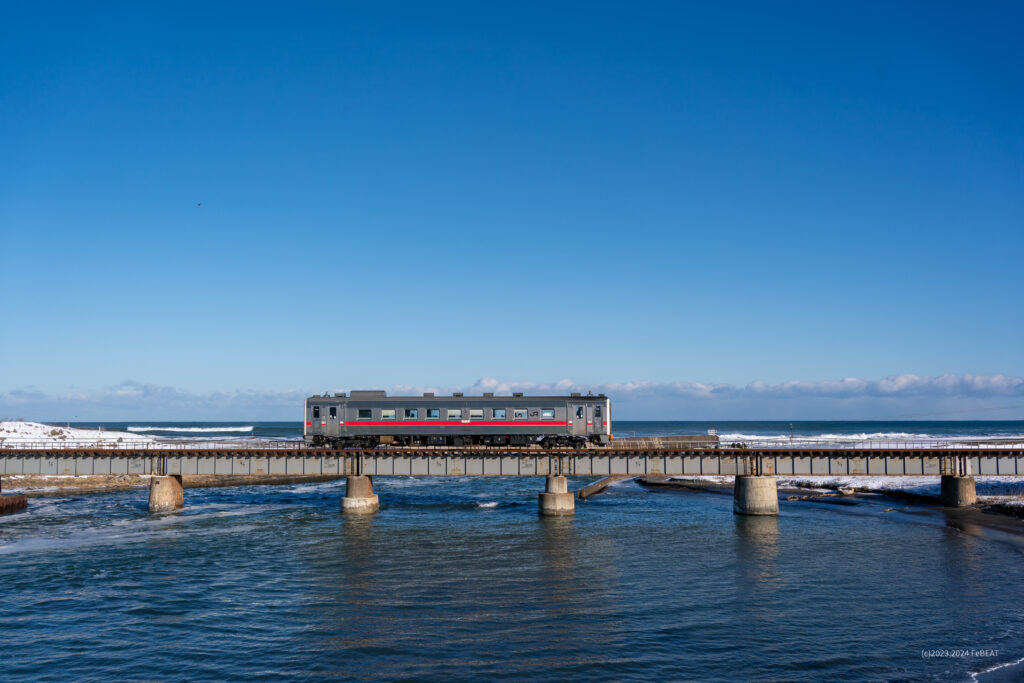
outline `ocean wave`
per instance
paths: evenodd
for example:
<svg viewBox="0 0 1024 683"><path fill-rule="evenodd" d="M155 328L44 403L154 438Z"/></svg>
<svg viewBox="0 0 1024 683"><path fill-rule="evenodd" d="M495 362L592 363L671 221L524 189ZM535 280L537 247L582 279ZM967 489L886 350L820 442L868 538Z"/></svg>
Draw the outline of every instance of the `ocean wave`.
<svg viewBox="0 0 1024 683"><path fill-rule="evenodd" d="M737 432L718 434L721 444L746 443L785 446L811 446L822 443L853 446L887 446L895 448L925 443L941 443L951 447L976 447L980 444L988 443L993 447L1010 447L1024 442L1024 435L1007 435L996 437L980 435L944 435L902 432L884 432L845 434L837 433L826 433L810 435L767 434L751 434Z"/></svg>
<svg viewBox="0 0 1024 683"><path fill-rule="evenodd" d="M787 442L791 440L795 442L808 441L877 441L881 440L898 441L933 440L941 438L950 438L921 433L895 432L875 432L873 433L860 433L848 434L826 433L811 435L801 435L795 434L791 437L787 434L762 435L739 433L722 433L718 435L720 441L770 441Z"/></svg>
<svg viewBox="0 0 1024 683"><path fill-rule="evenodd" d="M158 426L128 426L127 431L135 433L146 432L171 432L194 433L211 433L234 432L253 432L254 426L205 427L180 427Z"/></svg>
<svg viewBox="0 0 1024 683"><path fill-rule="evenodd" d="M110 527L92 527L81 529L69 535L58 537L28 537L0 545L0 555L40 552L62 551L97 546L108 546L144 542L168 538L180 538L182 533L180 526L182 521L189 521L216 516L220 517L235 516L230 514L196 515L182 515L178 513L170 513L147 521L149 523L139 528L121 528L113 533ZM257 526L250 524L240 524L231 526L213 527L189 530L189 537L223 534L236 534L253 530Z"/></svg>
<svg viewBox="0 0 1024 683"><path fill-rule="evenodd" d="M302 494L327 490L328 491L340 488L345 483L344 479L339 477L339 479L322 482L299 485L284 490L290 493L295 493Z"/></svg>
<svg viewBox="0 0 1024 683"><path fill-rule="evenodd" d="M978 677L1004 668L1013 667L1024 664L1024 657L1023 657L1011 662L1007 662L995 665L977 672L970 672L969 675L971 681L979 681Z"/></svg>

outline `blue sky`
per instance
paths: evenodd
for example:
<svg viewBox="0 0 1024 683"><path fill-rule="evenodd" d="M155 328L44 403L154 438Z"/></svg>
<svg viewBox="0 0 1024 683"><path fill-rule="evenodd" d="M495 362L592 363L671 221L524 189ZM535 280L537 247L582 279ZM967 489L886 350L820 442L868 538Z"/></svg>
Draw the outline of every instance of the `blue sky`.
<svg viewBox="0 0 1024 683"><path fill-rule="evenodd" d="M1024 50L1018 36L1024 13L1019 3L732 4L632 3L402 3L91 5L9 6L0 29L0 288L0 412L60 420L69 411L115 420L130 407L111 399L123 387L155 387L146 417L205 418L210 396L232 396L217 416L247 417L245 395L271 396L283 407L294 393L376 387L471 387L483 383L546 385L569 379L574 386L658 386L663 403L635 404L637 413L665 418L860 417L963 410L964 417L1023 418L1024 389L1011 380L1024 376L1024 90ZM921 379L904 402L823 403L819 389L784 400L749 387L827 386L846 377L870 383L907 375ZM745 404L708 395L697 408L678 397L680 382L753 392Z"/></svg>

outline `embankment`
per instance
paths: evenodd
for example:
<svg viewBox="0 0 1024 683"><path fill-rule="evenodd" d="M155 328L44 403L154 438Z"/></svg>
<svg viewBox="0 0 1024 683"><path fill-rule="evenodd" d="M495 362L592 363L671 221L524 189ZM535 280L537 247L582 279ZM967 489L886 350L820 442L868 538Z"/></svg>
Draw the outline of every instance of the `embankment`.
<svg viewBox="0 0 1024 683"><path fill-rule="evenodd" d="M151 475L6 475L2 479L3 489L31 496L72 492L81 493L109 491L148 487ZM184 488L218 487L252 485L273 485L327 481L343 478L336 475L183 475Z"/></svg>

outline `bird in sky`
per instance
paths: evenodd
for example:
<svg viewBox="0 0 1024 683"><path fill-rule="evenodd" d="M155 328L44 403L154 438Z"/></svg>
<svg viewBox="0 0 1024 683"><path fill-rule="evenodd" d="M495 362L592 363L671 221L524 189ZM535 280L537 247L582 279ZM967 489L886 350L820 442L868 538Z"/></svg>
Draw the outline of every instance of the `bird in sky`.
<svg viewBox="0 0 1024 683"><path fill-rule="evenodd" d="M198 209L201 205L201 203L197 203L197 207Z"/></svg>

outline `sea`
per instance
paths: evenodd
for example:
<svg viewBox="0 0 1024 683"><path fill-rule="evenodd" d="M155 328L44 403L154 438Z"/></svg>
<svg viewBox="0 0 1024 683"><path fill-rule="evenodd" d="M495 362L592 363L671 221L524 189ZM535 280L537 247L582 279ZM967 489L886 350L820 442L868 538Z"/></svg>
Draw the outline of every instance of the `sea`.
<svg viewBox="0 0 1024 683"><path fill-rule="evenodd" d="M613 436L621 437L665 436L716 433L722 442L797 444L828 442L855 444L865 443L978 442L983 441L1024 442L1024 420L1002 421L658 421L615 421L612 426ZM299 421L260 422L171 422L136 421L132 422L72 422L67 424L72 427L121 431L166 441L285 441L302 439L303 423Z"/></svg>
<svg viewBox="0 0 1024 683"><path fill-rule="evenodd" d="M1024 679L1024 523L1012 517L869 495L845 505L783 497L778 517L736 517L729 492L651 489L626 480L587 501L578 501L573 518L538 517L539 478L379 477L373 481L382 509L372 516L343 516L339 509L345 481L186 489L182 511L150 515L145 490L87 493L56 492L33 497L26 512L0 517L0 680L392 680L549 679L711 681L755 680L1016 681ZM1024 422L793 422L616 422L615 434L641 436L717 432L724 439L1013 439L1024 436ZM103 423L103 427L167 439L299 440L299 423ZM573 490L594 479L570 478Z"/></svg>

